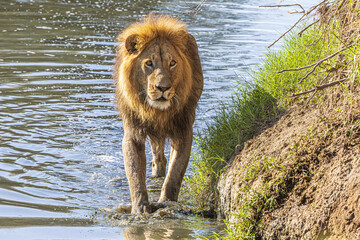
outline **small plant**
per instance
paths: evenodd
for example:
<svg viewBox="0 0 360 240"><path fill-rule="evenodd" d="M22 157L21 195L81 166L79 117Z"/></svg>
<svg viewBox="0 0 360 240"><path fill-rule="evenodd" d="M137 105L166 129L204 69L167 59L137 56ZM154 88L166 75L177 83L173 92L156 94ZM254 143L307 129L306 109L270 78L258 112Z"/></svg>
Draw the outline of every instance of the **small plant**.
<svg viewBox="0 0 360 240"><path fill-rule="evenodd" d="M228 240L237 239L260 239L259 232L259 228L261 228L261 218L264 211L268 211L278 204L279 196L283 197L287 194L286 190L287 186L284 182L285 166L282 165L283 161L282 159L278 159L258 156L260 157L255 157L252 163L244 168L243 177L240 181L240 183L243 187L239 194L238 210L232 214L233 222L225 221L227 228L227 236L224 237L217 234L213 236L213 239L224 239ZM258 188L254 189L251 185L253 181L258 180L257 176L262 172L268 171L271 170L273 175L278 176L276 180L271 182L267 181L260 181L260 184L257 184Z"/></svg>

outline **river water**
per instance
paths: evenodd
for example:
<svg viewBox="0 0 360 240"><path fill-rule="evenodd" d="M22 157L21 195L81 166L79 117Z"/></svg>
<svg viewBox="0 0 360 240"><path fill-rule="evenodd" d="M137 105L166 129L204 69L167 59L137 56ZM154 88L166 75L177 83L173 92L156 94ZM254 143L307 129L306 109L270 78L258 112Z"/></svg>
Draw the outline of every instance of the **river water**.
<svg viewBox="0 0 360 240"><path fill-rule="evenodd" d="M223 225L218 222L197 217L185 217L165 223L139 226L113 226L102 221L92 219L92 215L100 209L115 209L120 206L130 205L129 193L121 154L122 124L117 118L114 101L114 88L111 77L116 44L114 40L119 32L135 20L151 12L170 14L179 17L189 24L189 30L197 40L203 67L205 82L204 92L200 100L194 130L199 131L209 122L220 102L227 102L237 82L249 80L246 71L258 64L269 45L300 16L288 14L286 9L258 8L258 4L278 4L277 0L271 0L263 2L246 0L231 1L209 0L195 16L190 10L201 1L114 0L0 0L0 235L0 239L194 239L198 235L206 235L223 230ZM304 5L309 6L312 1L306 0ZM150 148L146 152L150 159Z"/></svg>

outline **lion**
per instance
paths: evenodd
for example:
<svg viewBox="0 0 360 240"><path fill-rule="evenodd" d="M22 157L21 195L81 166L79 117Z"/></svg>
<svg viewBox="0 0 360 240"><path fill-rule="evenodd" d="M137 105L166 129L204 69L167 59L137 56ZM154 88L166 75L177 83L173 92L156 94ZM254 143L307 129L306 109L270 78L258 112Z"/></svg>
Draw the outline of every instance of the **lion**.
<svg viewBox="0 0 360 240"><path fill-rule="evenodd" d="M114 72L114 79L116 87L115 95L118 109L123 122L124 130L124 136L122 142L122 148L126 174L129 184L133 214L139 213L150 212L150 207L146 187L146 166L145 143L147 137L149 139L153 156L152 163L152 176L157 177L165 177L160 196L159 202L172 201L177 201L181 185L189 160L193 137L193 126L197 104L203 90L203 75L197 45L194 38L187 30L184 23L178 19L170 16L149 15L142 21L129 26L121 33L117 39L121 43L117 48L117 53ZM166 171L167 160L164 153L164 145L167 138L171 140L171 150L167 176Z"/></svg>

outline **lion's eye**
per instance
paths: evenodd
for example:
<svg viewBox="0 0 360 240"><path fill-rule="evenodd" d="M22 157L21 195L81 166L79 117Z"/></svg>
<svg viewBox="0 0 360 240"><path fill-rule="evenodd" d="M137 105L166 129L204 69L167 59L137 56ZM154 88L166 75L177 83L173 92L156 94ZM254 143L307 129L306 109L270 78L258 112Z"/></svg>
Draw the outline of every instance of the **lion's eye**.
<svg viewBox="0 0 360 240"><path fill-rule="evenodd" d="M170 67L172 67L176 65L176 61L175 60L171 60L170 65Z"/></svg>
<svg viewBox="0 0 360 240"><path fill-rule="evenodd" d="M151 60L149 60L145 62L146 65L150 67L154 65L153 64Z"/></svg>

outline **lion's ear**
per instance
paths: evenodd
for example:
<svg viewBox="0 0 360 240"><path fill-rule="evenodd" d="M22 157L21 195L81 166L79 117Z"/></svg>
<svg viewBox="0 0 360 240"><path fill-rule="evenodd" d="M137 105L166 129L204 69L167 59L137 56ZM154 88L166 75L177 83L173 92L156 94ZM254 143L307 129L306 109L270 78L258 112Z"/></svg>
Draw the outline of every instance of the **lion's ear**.
<svg viewBox="0 0 360 240"><path fill-rule="evenodd" d="M137 53L138 49L139 46L137 46L138 44L138 35L134 34L130 35L130 36L126 38L125 43L125 47L127 50L129 54L133 54Z"/></svg>
<svg viewBox="0 0 360 240"><path fill-rule="evenodd" d="M189 52L189 55L195 59L196 61L200 62L198 52L198 46L197 46L195 38L189 33L188 34L187 48Z"/></svg>

